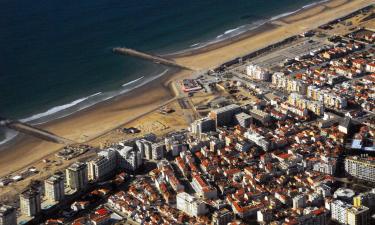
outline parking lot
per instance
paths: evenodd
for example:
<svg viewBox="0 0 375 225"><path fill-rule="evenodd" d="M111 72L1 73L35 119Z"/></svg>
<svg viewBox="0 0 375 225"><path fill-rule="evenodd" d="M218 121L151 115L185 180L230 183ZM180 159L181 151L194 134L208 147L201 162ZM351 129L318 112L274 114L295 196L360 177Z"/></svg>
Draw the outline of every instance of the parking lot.
<svg viewBox="0 0 375 225"><path fill-rule="evenodd" d="M298 42L286 47L275 51L263 56L258 57L252 60L250 63L258 65L262 67L271 68L279 65L287 59L291 59L308 53L313 50L318 49L326 45L325 41L323 39L315 38L307 38L300 41L298 41Z"/></svg>

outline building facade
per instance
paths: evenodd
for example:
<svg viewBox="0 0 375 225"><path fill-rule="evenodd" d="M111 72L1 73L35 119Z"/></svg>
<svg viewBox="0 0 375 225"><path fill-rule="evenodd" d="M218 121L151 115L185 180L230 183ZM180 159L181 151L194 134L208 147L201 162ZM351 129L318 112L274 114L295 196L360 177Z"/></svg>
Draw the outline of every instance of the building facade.
<svg viewBox="0 0 375 225"><path fill-rule="evenodd" d="M348 208L347 217L347 224L350 225L365 225L369 224L369 208L365 207L366 206L363 206L359 207L353 207L349 209Z"/></svg>
<svg viewBox="0 0 375 225"><path fill-rule="evenodd" d="M132 147L128 146L123 146L118 150L118 154L117 163L120 169L123 169L134 172L136 170L143 164L143 160L141 156L141 151L138 151Z"/></svg>
<svg viewBox="0 0 375 225"><path fill-rule="evenodd" d="M247 114L242 112L243 113L240 113L236 115L235 114L236 123L240 125L242 127L247 128L251 125L252 121L252 117L251 116Z"/></svg>
<svg viewBox="0 0 375 225"><path fill-rule="evenodd" d="M203 133L209 132L211 131L215 131L216 129L216 125L215 120L214 120L210 118L206 117L195 121L191 124L191 132L196 135L199 136Z"/></svg>
<svg viewBox="0 0 375 225"><path fill-rule="evenodd" d="M347 173L356 178L368 181L375 182L375 159L370 157L362 158L354 156L355 157L347 157L345 160L345 169Z"/></svg>
<svg viewBox="0 0 375 225"><path fill-rule="evenodd" d="M97 180L101 180L108 177L109 176L116 170L116 152L115 150L110 148L110 149L105 150L98 153L98 156L94 159L88 162L88 179L96 181Z"/></svg>
<svg viewBox="0 0 375 225"><path fill-rule="evenodd" d="M59 175L54 175L45 180L45 197L49 200L54 202L58 202L64 199L65 195L64 188L65 188L64 184L64 180L63 176Z"/></svg>
<svg viewBox="0 0 375 225"><path fill-rule="evenodd" d="M88 182L88 173L87 164L85 163L77 162L73 164L70 167L66 169L66 180L68 187L72 189L77 191L83 189L86 185Z"/></svg>
<svg viewBox="0 0 375 225"><path fill-rule="evenodd" d="M0 225L17 225L16 210L15 208L10 206L5 205L1 205L3 206L0 206Z"/></svg>
<svg viewBox="0 0 375 225"><path fill-rule="evenodd" d="M215 121L217 127L220 126L230 125L234 122L234 118L235 114L239 113L241 110L240 106L233 104L226 106L221 108L215 109L210 112L209 117L215 120Z"/></svg>
<svg viewBox="0 0 375 225"><path fill-rule="evenodd" d="M161 143L156 143L152 144L152 159L155 160L159 160L164 158L165 147L164 143L160 142Z"/></svg>
<svg viewBox="0 0 375 225"><path fill-rule="evenodd" d="M20 204L21 214L24 215L31 217L32 217L38 214L41 210L41 197L39 191L36 190L32 188L26 190L20 194Z"/></svg>
<svg viewBox="0 0 375 225"><path fill-rule="evenodd" d="M203 215L204 215L209 212L208 211L206 204L202 201L192 196L185 192L181 192L176 195L177 202L177 209L178 209L182 211L191 216L195 216L195 217Z"/></svg>
<svg viewBox="0 0 375 225"><path fill-rule="evenodd" d="M246 72L249 77L256 80L267 81L270 79L270 73L266 70L257 65L248 65L246 68Z"/></svg>

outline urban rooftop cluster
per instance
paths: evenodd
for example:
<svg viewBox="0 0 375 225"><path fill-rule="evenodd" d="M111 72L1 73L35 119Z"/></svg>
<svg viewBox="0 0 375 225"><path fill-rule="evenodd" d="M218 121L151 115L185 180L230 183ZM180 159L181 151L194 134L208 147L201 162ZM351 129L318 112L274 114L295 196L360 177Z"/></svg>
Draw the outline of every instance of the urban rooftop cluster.
<svg viewBox="0 0 375 225"><path fill-rule="evenodd" d="M243 73L236 72L236 68L230 68L225 72L234 74L232 78L222 78L218 73L201 75L218 79L209 85L225 91L251 90L258 99L244 104L237 101L231 101L218 107L212 107L207 114L191 123L189 129L178 131L162 136L151 134L119 142L98 151L94 158L71 164L65 171L57 173L42 182L34 182L19 195L19 210L6 204L0 207L0 224L13 225L20 221L31 224L39 223L52 224L113 224L122 221L141 224L211 224L215 225L236 224L281 224L285 225L304 224L325 225L333 221L340 224L362 225L375 223L375 116L375 31L360 30L346 36L329 37L328 44L281 63L279 71L254 64L246 64ZM183 91L193 94L207 88L198 80L183 80L181 87ZM71 152L66 150L59 153L63 156ZM261 85L269 86L259 91Z"/></svg>

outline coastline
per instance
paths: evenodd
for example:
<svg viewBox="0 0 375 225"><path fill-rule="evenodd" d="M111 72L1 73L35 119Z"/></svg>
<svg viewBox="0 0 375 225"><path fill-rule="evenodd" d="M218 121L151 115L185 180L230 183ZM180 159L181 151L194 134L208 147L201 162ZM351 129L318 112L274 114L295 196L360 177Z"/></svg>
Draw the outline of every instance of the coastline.
<svg viewBox="0 0 375 225"><path fill-rule="evenodd" d="M172 99L175 95L169 86L173 80L175 80L190 76L192 72L186 71L174 71L164 75L133 90L77 112L72 115L40 125L42 128L67 138L82 142L88 142L116 128L152 111L159 106ZM354 1L338 0L332 0L301 10L295 14L280 18L264 26L259 27L235 38L208 46L198 50L182 54L167 55L181 64L201 69L210 69L234 58L239 57L274 43L281 39L301 33L345 15L364 7L369 2L361 0ZM0 147L0 176L19 170L57 151L62 146L22 135L16 138L14 142ZM338 6L326 7L321 5L331 5L338 4ZM293 18L289 22L286 18Z"/></svg>
<svg viewBox="0 0 375 225"><path fill-rule="evenodd" d="M198 44L206 44L202 47L194 47L183 50L176 52L162 55L168 58L177 58L195 55L200 54L220 48L229 44L243 40L257 34L271 30L275 28L280 25L273 23L273 22L282 20L297 15L303 14L309 11L313 8L330 2L330 0L321 0L304 6L299 9L294 11L288 12L272 17L269 19L264 21L259 24L252 26L247 30L240 34L221 40L217 41L211 41L200 43ZM231 30L235 30L243 26L240 26ZM343 0L344 4L348 0Z"/></svg>

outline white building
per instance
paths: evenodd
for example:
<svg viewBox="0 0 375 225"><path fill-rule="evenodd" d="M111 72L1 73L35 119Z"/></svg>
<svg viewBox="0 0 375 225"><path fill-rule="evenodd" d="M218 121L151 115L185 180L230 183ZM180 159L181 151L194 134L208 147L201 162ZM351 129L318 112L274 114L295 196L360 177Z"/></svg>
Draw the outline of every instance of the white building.
<svg viewBox="0 0 375 225"><path fill-rule="evenodd" d="M368 63L366 66L366 71L371 73L375 73L375 63Z"/></svg>
<svg viewBox="0 0 375 225"><path fill-rule="evenodd" d="M101 180L108 177L109 176L115 171L116 167L116 152L114 149L110 148L110 149L105 150L98 153L98 156L94 159L88 162L88 179L91 180Z"/></svg>
<svg viewBox="0 0 375 225"><path fill-rule="evenodd" d="M339 188L334 192L333 197L336 199L343 200L341 201L352 202L353 200L354 195L355 197L355 192L351 189L347 188Z"/></svg>
<svg viewBox="0 0 375 225"><path fill-rule="evenodd" d="M64 187L64 180L63 176L55 174L55 175L52 176L45 180L45 197L51 201L56 202L58 202L65 198Z"/></svg>
<svg viewBox="0 0 375 225"><path fill-rule="evenodd" d="M321 184L320 185L315 187L317 193L323 196L324 198L329 197L332 195L331 192L331 187L323 183Z"/></svg>
<svg viewBox="0 0 375 225"><path fill-rule="evenodd" d="M15 208L10 206L5 205L1 205L3 206L0 206L0 225L17 225L16 210Z"/></svg>
<svg viewBox="0 0 375 225"><path fill-rule="evenodd" d="M368 181L375 182L375 160L372 158L362 158L354 156L355 157L347 157L345 160L345 168L346 172L350 174L350 175L360 179Z"/></svg>
<svg viewBox="0 0 375 225"><path fill-rule="evenodd" d="M141 157L147 159L147 160L151 160L152 158L152 142L149 141L144 139L141 139L136 141L137 150L141 152Z"/></svg>
<svg viewBox="0 0 375 225"><path fill-rule="evenodd" d="M243 113L240 113L236 115L235 114L236 123L245 128L247 128L251 125L252 121L252 117L251 116L247 114L242 112Z"/></svg>
<svg viewBox="0 0 375 225"><path fill-rule="evenodd" d="M20 194L20 206L22 215L26 215L27 216L32 217L38 214L41 210L41 197L39 191L36 190L32 188L26 190Z"/></svg>
<svg viewBox="0 0 375 225"><path fill-rule="evenodd" d="M337 164L337 160L332 158L331 159L323 160L318 162L313 165L313 170L316 171L327 174L334 175L334 174L336 170Z"/></svg>
<svg viewBox="0 0 375 225"><path fill-rule="evenodd" d="M257 222L259 222L261 224L267 224L272 220L273 216L273 214L271 210L267 209L262 209L257 211Z"/></svg>
<svg viewBox="0 0 375 225"><path fill-rule="evenodd" d="M215 120L212 119L208 117L205 117L194 121L191 125L191 132L196 135L199 136L203 133L204 133L217 130L216 129L216 125Z"/></svg>
<svg viewBox="0 0 375 225"><path fill-rule="evenodd" d="M324 106L333 108L342 109L347 107L347 101L346 97L341 96L339 93L336 93L331 90L327 89L322 89L318 87L311 85L307 87L307 97L312 99L318 101L322 102Z"/></svg>
<svg viewBox="0 0 375 225"><path fill-rule="evenodd" d="M208 209L205 203L202 201L192 196L185 192L181 192L176 195L177 202L177 209L181 210L182 211L191 216L195 216L195 217L199 216L204 215L208 213Z"/></svg>
<svg viewBox="0 0 375 225"><path fill-rule="evenodd" d="M318 101L309 100L304 97L305 96L297 93L291 93L288 98L288 103L296 108L301 109L307 109L319 116L322 116L324 113L324 108L322 103Z"/></svg>
<svg viewBox="0 0 375 225"><path fill-rule="evenodd" d="M138 169L143 163L143 160L141 156L141 152L136 150L133 148L129 146L121 146L120 150L119 148L118 151L118 165L121 169L125 169L130 171L134 171Z"/></svg>
<svg viewBox="0 0 375 225"><path fill-rule="evenodd" d="M347 210L351 208L353 206L340 200L336 200L331 203L331 219L343 224L347 224L347 217L348 215Z"/></svg>
<svg viewBox="0 0 375 225"><path fill-rule="evenodd" d="M88 175L87 164L85 163L77 162L73 164L70 167L66 169L66 180L68 187L72 189L77 191L83 189L84 189L88 182Z"/></svg>
<svg viewBox="0 0 375 225"><path fill-rule="evenodd" d="M248 131L244 133L244 137L253 142L264 150L266 151L269 150L270 144L269 140L268 142L265 137L249 130L250 131Z"/></svg>
<svg viewBox="0 0 375 225"><path fill-rule="evenodd" d="M270 73L266 70L257 65L251 65L253 64L246 66L246 72L249 77L256 80L268 81L270 78Z"/></svg>
<svg viewBox="0 0 375 225"><path fill-rule="evenodd" d="M296 80L291 77L292 76L287 76L283 73L277 72L272 75L272 84L281 89L285 90L289 92L297 92L297 93L305 95L307 90L307 85L304 81L300 80Z"/></svg>
<svg viewBox="0 0 375 225"><path fill-rule="evenodd" d="M165 147L164 143L160 142L158 143L156 143L152 144L152 159L155 160L159 160L164 158L164 155Z"/></svg>

